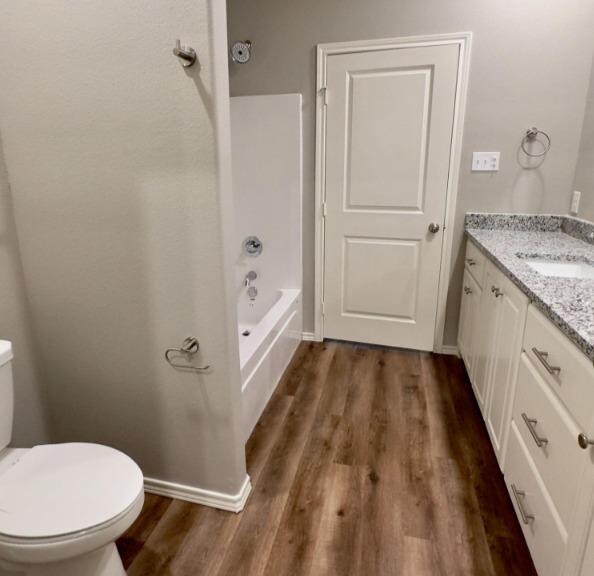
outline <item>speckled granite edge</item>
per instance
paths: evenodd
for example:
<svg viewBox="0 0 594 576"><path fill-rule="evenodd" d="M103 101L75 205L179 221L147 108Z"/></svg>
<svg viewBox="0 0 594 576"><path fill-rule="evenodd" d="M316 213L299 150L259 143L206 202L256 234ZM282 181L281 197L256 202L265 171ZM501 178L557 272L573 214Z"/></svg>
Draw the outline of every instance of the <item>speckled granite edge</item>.
<svg viewBox="0 0 594 576"><path fill-rule="evenodd" d="M535 306L577 346L590 360L594 363L594 340L586 334L580 333L580 328L589 323L588 317L583 317L592 308L587 308L581 311L579 318L564 318L553 309L551 304L542 299L547 297L546 290L541 297L536 289L530 288L503 260L509 260L509 255L502 252L501 259L482 243L481 239L477 236L483 231L494 231L501 230L507 233L520 232L550 232L567 235L592 245L591 234L594 230L594 224L575 218L551 215L540 215L476 214L467 214L465 221L465 235L490 261L524 293ZM520 255L538 256L538 252L527 251ZM585 258L577 256L575 260L582 260ZM515 251L514 256L519 254L523 251ZM564 231L566 227L574 233ZM588 249L589 255L593 253ZM496 225L501 222L501 226Z"/></svg>
<svg viewBox="0 0 594 576"><path fill-rule="evenodd" d="M524 231L560 231L562 224L563 216L553 215L513 214L468 213L465 216L465 229L494 229Z"/></svg>
<svg viewBox="0 0 594 576"><path fill-rule="evenodd" d="M466 213L464 223L466 229L493 229L527 231L541 231L546 232L561 231L577 239L594 244L594 222L589 221L570 216L545 214L479 213Z"/></svg>
<svg viewBox="0 0 594 576"><path fill-rule="evenodd" d="M563 219L561 228L563 232L590 244L594 244L594 223L586 220L565 216Z"/></svg>

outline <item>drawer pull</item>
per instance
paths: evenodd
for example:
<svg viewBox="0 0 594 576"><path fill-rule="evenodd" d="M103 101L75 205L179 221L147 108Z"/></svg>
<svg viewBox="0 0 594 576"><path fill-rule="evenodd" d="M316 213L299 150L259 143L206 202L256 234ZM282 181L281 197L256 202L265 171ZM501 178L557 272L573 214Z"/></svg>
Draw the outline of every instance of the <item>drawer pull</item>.
<svg viewBox="0 0 594 576"><path fill-rule="evenodd" d="M504 293L497 287L493 285L491 288L491 292L494 293L495 297L499 298L497 297L503 296Z"/></svg>
<svg viewBox="0 0 594 576"><path fill-rule="evenodd" d="M524 524L528 524L535 519L534 515L526 513L523 507L522 499L526 498L525 492L518 490L512 482L511 488L519 510L522 520Z"/></svg>
<svg viewBox="0 0 594 576"><path fill-rule="evenodd" d="M548 352L538 350L536 347L532 347L532 351L540 362L545 368L549 374L554 375L558 375L561 371L561 367L557 366L552 366L548 361L548 356L549 356Z"/></svg>
<svg viewBox="0 0 594 576"><path fill-rule="evenodd" d="M548 439L544 437L540 437L536 431L535 426L538 421L535 419L529 418L526 413L522 413L521 415L527 427L537 446L540 448L548 443Z"/></svg>
<svg viewBox="0 0 594 576"><path fill-rule="evenodd" d="M594 441L589 439L587 435L581 432L578 436L578 443L580 447L581 448L585 450L589 448L592 445L594 445Z"/></svg>
<svg viewBox="0 0 594 576"><path fill-rule="evenodd" d="M471 288L467 286L464 286L464 293L468 295L473 293L471 292L473 292Z"/></svg>
<svg viewBox="0 0 594 576"><path fill-rule="evenodd" d="M466 261L469 266L473 266L476 265L476 261L475 260L471 258L467 258Z"/></svg>

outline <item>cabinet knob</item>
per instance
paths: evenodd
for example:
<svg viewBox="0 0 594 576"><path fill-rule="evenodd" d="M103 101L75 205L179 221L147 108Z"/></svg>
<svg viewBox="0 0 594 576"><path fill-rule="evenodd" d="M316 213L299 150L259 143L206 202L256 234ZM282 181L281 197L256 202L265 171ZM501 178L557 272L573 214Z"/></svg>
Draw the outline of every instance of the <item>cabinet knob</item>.
<svg viewBox="0 0 594 576"><path fill-rule="evenodd" d="M496 286L492 286L491 288L491 292L494 293L495 297L499 298L497 297L503 296L504 293L497 287Z"/></svg>
<svg viewBox="0 0 594 576"><path fill-rule="evenodd" d="M472 294L472 292L473 292L471 288L467 286L464 286L464 293L468 295L468 294Z"/></svg>
<svg viewBox="0 0 594 576"><path fill-rule="evenodd" d="M578 445L584 450L588 449L591 445L594 445L594 441L589 439L587 435L581 432L578 436Z"/></svg>

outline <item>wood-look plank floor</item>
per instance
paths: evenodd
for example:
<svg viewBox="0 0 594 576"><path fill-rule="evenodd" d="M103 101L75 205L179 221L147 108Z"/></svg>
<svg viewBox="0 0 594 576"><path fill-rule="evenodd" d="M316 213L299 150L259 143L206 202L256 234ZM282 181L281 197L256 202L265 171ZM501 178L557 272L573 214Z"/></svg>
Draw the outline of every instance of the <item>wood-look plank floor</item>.
<svg viewBox="0 0 594 576"><path fill-rule="evenodd" d="M254 488L244 512L238 515L148 494L140 518L117 543L129 576L376 576L536 575L461 361L456 358L416 352L330 342L302 344L247 444L247 464Z"/></svg>

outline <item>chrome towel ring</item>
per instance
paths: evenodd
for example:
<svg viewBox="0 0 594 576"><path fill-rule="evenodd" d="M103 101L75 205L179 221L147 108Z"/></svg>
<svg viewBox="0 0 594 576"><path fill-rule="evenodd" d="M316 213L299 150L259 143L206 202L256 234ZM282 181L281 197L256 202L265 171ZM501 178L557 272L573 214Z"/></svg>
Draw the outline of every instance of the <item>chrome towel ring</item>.
<svg viewBox="0 0 594 576"><path fill-rule="evenodd" d="M535 158L542 157L546 155L550 149L551 145L551 139L547 133L535 127L531 127L533 128L527 129L521 141L521 146L522 150L527 156ZM538 141L543 145L543 150L539 153L533 153L527 150L527 144L531 143L537 141ZM539 134L542 138L542 140L538 140Z"/></svg>
<svg viewBox="0 0 594 576"><path fill-rule="evenodd" d="M180 348L170 348L165 351L165 358L172 367L179 369L200 372L204 372L210 369L209 365L198 367L191 364L191 357L199 351L199 341L194 337L191 336L184 339ZM178 363L172 358L172 354L178 357L185 357L188 363Z"/></svg>

